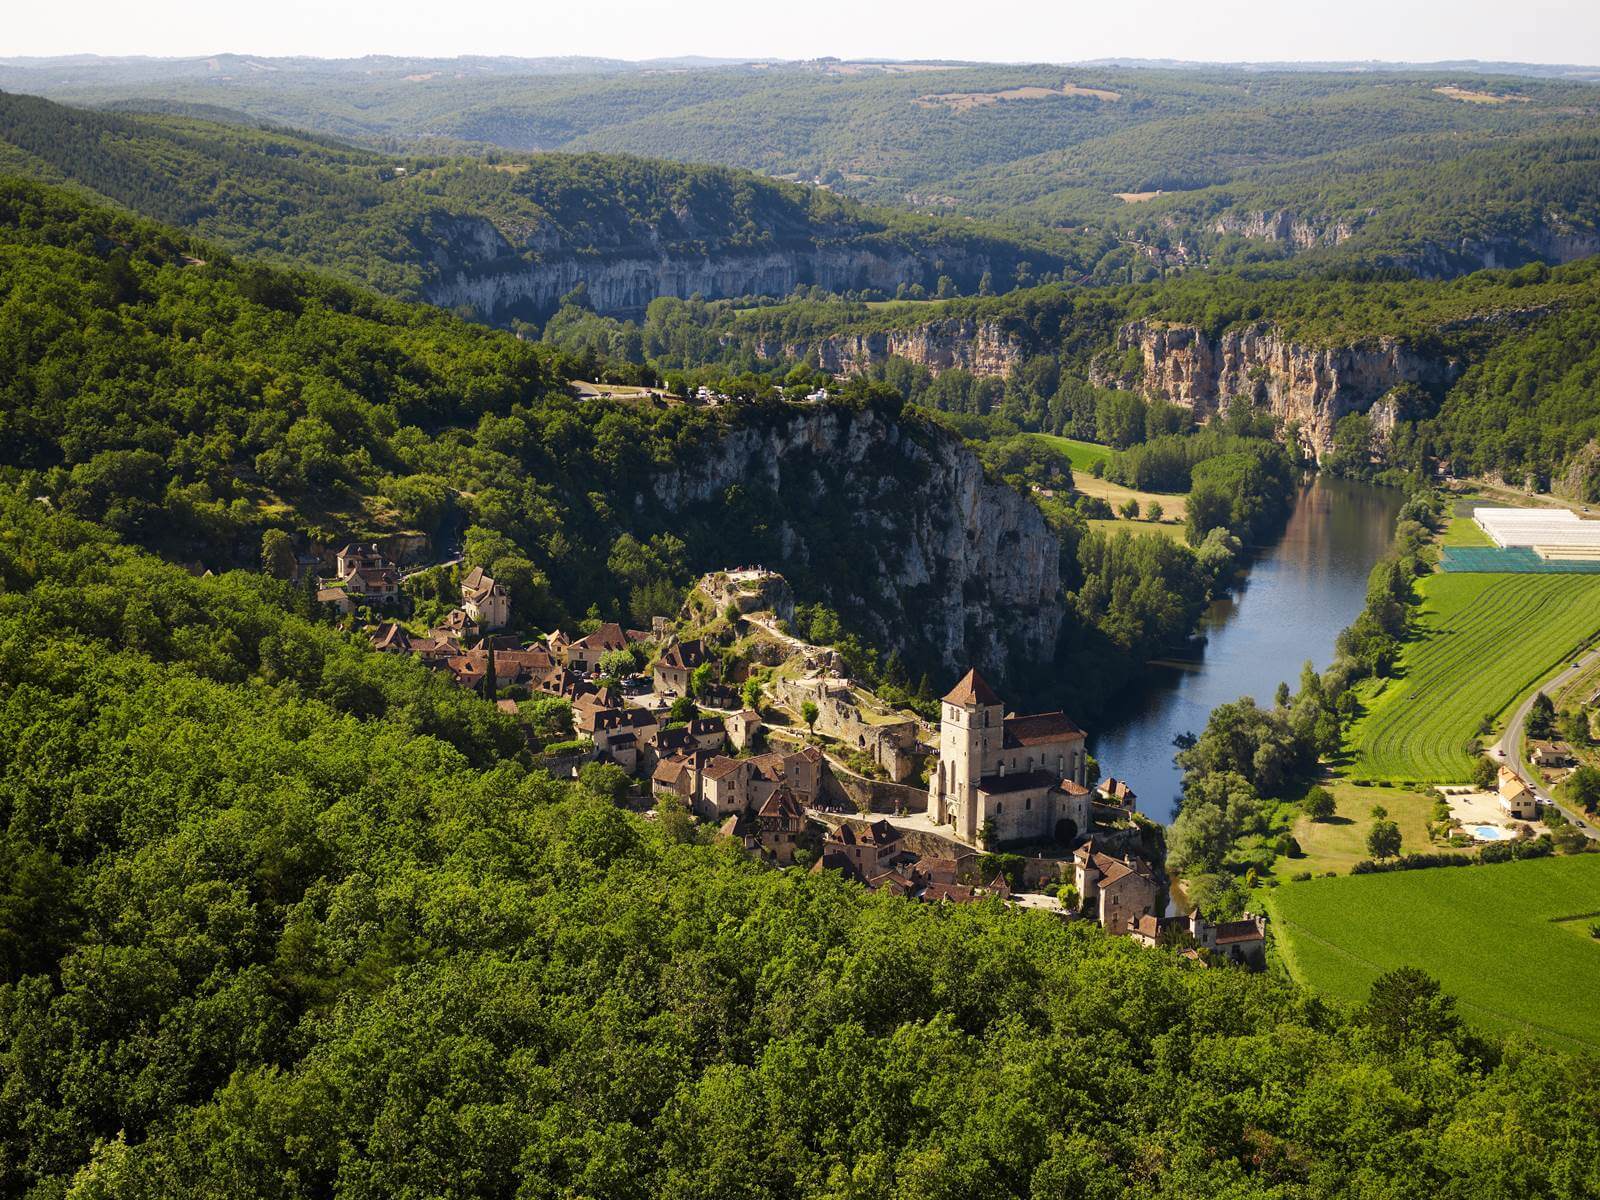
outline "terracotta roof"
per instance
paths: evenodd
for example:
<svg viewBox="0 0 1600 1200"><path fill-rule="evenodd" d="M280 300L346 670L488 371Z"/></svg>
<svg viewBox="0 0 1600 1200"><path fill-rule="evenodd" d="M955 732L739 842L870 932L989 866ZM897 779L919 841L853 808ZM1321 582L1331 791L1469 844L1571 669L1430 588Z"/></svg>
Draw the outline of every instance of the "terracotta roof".
<svg viewBox="0 0 1600 1200"><path fill-rule="evenodd" d="M394 650L404 652L411 648L411 640L406 630L397 623L387 622L379 626L378 632L371 639L371 648L381 651Z"/></svg>
<svg viewBox="0 0 1600 1200"><path fill-rule="evenodd" d="M747 722L760 722L761 718L759 713L752 709L746 708L736 714L737 717Z"/></svg>
<svg viewBox="0 0 1600 1200"><path fill-rule="evenodd" d="M627 640L620 625L614 622L606 622L591 633L573 643L573 647L581 647L587 650L609 651L626 648Z"/></svg>
<svg viewBox="0 0 1600 1200"><path fill-rule="evenodd" d="M1009 747L1021 747L1058 742L1083 737L1083 733L1063 712L1056 712L1006 717L1003 722L1004 744Z"/></svg>
<svg viewBox="0 0 1600 1200"><path fill-rule="evenodd" d="M699 718L689 722L686 727L687 731L696 737L714 733L724 733L725 729L722 720L718 718Z"/></svg>
<svg viewBox="0 0 1600 1200"><path fill-rule="evenodd" d="M514 717L519 715L519 708L518 704L515 700L507 699L496 700L495 705L498 710Z"/></svg>
<svg viewBox="0 0 1600 1200"><path fill-rule="evenodd" d="M725 778L737 771L744 764L742 760L721 756L712 759L703 772L706 778L716 780Z"/></svg>
<svg viewBox="0 0 1600 1200"><path fill-rule="evenodd" d="M657 665L675 669L686 669L691 670L703 664L706 659L702 642L698 639L685 642L674 642L663 651Z"/></svg>
<svg viewBox="0 0 1600 1200"><path fill-rule="evenodd" d="M1237 944L1246 942L1263 940L1262 931L1254 920L1242 920L1220 923L1216 928L1216 941L1219 945L1226 944Z"/></svg>
<svg viewBox="0 0 1600 1200"><path fill-rule="evenodd" d="M948 694L943 697L943 702L966 707L1003 705L1001 700L974 667L967 673Z"/></svg>
<svg viewBox="0 0 1600 1200"><path fill-rule="evenodd" d="M779 788L764 802L757 814L762 817L793 818L803 819L805 815L804 809L794 795L786 788Z"/></svg>
<svg viewBox="0 0 1600 1200"><path fill-rule="evenodd" d="M924 890L922 898L930 902L968 903L976 899L976 894L972 888L965 885L936 883L929 883Z"/></svg>
<svg viewBox="0 0 1600 1200"><path fill-rule="evenodd" d="M688 766L688 759L675 757L661 760L657 765L652 774L652 781L666 785L675 785Z"/></svg>

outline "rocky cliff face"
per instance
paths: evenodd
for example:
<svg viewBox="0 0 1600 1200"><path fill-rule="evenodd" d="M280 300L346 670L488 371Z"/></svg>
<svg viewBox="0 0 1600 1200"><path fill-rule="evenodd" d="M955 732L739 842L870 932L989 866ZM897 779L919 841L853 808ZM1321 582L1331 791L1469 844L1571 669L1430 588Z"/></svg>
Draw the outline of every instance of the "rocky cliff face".
<svg viewBox="0 0 1600 1200"><path fill-rule="evenodd" d="M762 358L803 360L814 351L821 369L838 374L856 374L893 356L923 365L935 375L950 368L961 368L979 376L1005 377L1024 357L1025 351L1019 339L995 322L981 322L965 318L937 320L920 326L863 333L847 333L811 341L787 341L777 338L755 339L753 347Z"/></svg>
<svg viewBox="0 0 1600 1200"><path fill-rule="evenodd" d="M1456 240L1426 242L1409 251L1388 251L1375 255L1378 262L1403 268L1425 278L1446 279L1484 269L1516 268L1539 260L1556 266L1600 253L1600 233L1576 226L1557 213L1526 228L1489 237L1464 237ZM1363 225L1379 211L1374 208L1340 218L1306 215L1290 209L1266 211L1226 210L1209 223L1209 232L1280 244L1296 252L1341 246L1362 232ZM1181 231L1181 222L1171 221L1168 227Z"/></svg>
<svg viewBox="0 0 1600 1200"><path fill-rule="evenodd" d="M1033 503L1011 488L986 481L978 460L959 440L923 425L836 404L741 416L726 434L653 480L652 499L670 514L702 513L734 488L768 496L783 561L764 563L789 577L803 598L821 598L865 627L875 643L900 650L908 663L935 663L948 675L974 663L1002 679L1052 656L1065 612L1059 570L1060 547Z"/></svg>
<svg viewBox="0 0 1600 1200"><path fill-rule="evenodd" d="M1348 221L1315 220L1287 210L1242 213L1229 211L1219 216L1212 225L1212 232L1221 235L1233 235L1250 239L1280 243L1301 251L1321 246L1337 246L1349 238L1354 230Z"/></svg>
<svg viewBox="0 0 1600 1200"><path fill-rule="evenodd" d="M648 237L598 253L569 246L547 229L518 231L515 243L486 219L463 218L434 223L427 252L437 274L424 290L424 299L441 306L471 305L490 320L553 309L560 299L582 282L597 312L636 313L660 296L713 299L755 295L785 296L799 286L818 286L829 291L876 289L891 293L904 281L932 286L938 274L949 274L965 287L974 287L984 271L1002 272L984 252L934 244L914 251L870 240L857 243L801 241L756 249L712 244L681 245Z"/></svg>
<svg viewBox="0 0 1600 1200"><path fill-rule="evenodd" d="M1099 366L1092 377L1098 386L1136 386L1150 397L1161 397L1190 408L1201 418L1215 414L1236 396L1267 406L1287 423L1299 424L1303 444L1319 457L1332 448L1334 428L1339 419L1352 412L1367 412L1400 383L1414 383L1431 390L1447 386L1461 371L1460 363L1424 354L1392 338L1378 338L1353 346L1325 348L1297 344L1266 323L1211 338L1197 328L1140 320L1121 326L1115 339L1118 350L1137 349L1143 368L1139 376L1117 376ZM1381 406L1374 414L1381 425L1392 425L1396 414Z"/></svg>

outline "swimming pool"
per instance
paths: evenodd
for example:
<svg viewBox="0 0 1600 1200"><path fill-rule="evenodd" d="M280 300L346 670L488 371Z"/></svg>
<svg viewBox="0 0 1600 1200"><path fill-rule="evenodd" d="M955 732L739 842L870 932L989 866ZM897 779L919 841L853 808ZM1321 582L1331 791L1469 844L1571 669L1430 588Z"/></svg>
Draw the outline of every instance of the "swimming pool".
<svg viewBox="0 0 1600 1200"><path fill-rule="evenodd" d="M1479 841L1490 841L1509 840L1515 836L1513 831L1498 826L1488 825L1470 825L1465 827L1466 832Z"/></svg>

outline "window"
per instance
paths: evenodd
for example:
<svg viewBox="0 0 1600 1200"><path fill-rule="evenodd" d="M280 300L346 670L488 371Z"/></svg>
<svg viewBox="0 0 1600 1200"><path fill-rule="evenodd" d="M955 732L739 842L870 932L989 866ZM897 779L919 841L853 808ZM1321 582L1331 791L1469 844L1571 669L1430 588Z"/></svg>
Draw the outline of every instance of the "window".
<svg viewBox="0 0 1600 1200"><path fill-rule="evenodd" d="M1031 797L1025 799L1025 811L1031 811Z"/></svg>
<svg viewBox="0 0 1600 1200"><path fill-rule="evenodd" d="M995 809L995 815L998 817L1003 810L1003 803L997 803Z"/></svg>

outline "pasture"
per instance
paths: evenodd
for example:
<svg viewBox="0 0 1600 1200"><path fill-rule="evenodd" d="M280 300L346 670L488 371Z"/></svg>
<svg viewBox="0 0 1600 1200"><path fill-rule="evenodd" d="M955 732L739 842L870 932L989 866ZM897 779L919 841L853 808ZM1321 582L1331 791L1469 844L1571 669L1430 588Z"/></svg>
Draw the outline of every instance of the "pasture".
<svg viewBox="0 0 1600 1200"><path fill-rule="evenodd" d="M1414 619L1414 632L1402 651L1396 678L1361 687L1364 711L1346 735L1349 759L1340 772L1350 778L1408 782L1465 782L1469 776L1482 721L1496 719L1509 704L1532 688L1600 628L1600 575L1448 573L1431 575L1418 583L1423 601Z"/></svg>
<svg viewBox="0 0 1600 1200"><path fill-rule="evenodd" d="M1038 433L1030 435L1055 451L1067 455L1074 472L1088 474L1095 462L1108 460L1114 452L1109 446L1049 434Z"/></svg>
<svg viewBox="0 0 1600 1200"><path fill-rule="evenodd" d="M1403 852L1450 853L1450 848L1433 844L1428 839L1427 826L1433 803L1431 797L1412 791L1356 785L1342 778L1322 781L1335 797L1335 814L1331 819L1313 820L1302 812L1296 815L1290 830L1302 850L1299 857L1278 859L1272 868L1275 875L1285 879L1298 872L1347 874L1356 863L1371 857L1365 843L1372 824L1371 808L1381 804L1401 830ZM1463 848L1460 854L1472 854L1472 848Z"/></svg>
<svg viewBox="0 0 1600 1200"><path fill-rule="evenodd" d="M1351 1004L1362 1003L1377 975L1403 965L1416 966L1440 981L1468 1022L1498 1033L1520 1031L1564 1049L1600 1047L1600 1025L1593 1006L1594 982L1600 978L1600 941L1588 936L1588 926L1600 916L1600 854L1455 868L1440 868L1311 880L1270 889L1266 899L1276 945L1291 976L1305 987Z"/></svg>

